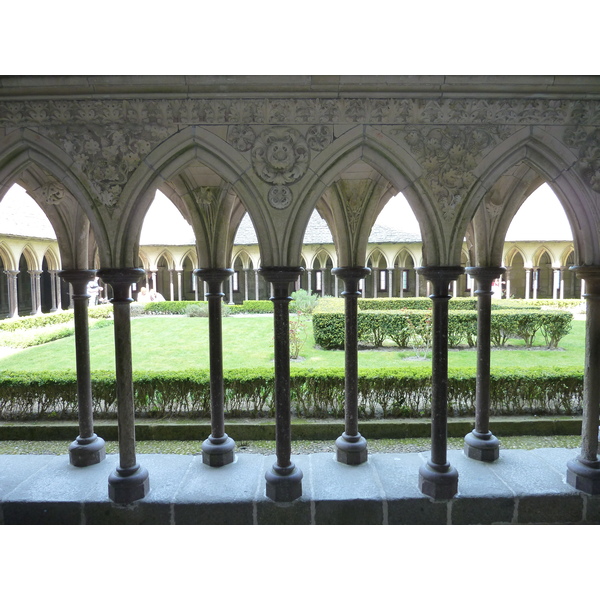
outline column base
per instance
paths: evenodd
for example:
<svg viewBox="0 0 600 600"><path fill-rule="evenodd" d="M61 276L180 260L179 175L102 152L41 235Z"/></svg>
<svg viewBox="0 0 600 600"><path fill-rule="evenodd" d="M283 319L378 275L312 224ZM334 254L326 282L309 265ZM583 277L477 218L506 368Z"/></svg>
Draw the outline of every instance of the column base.
<svg viewBox="0 0 600 600"><path fill-rule="evenodd" d="M132 467L128 469L117 468L109 477L108 484L108 493L109 497L114 503L121 504L130 504L145 497L149 491L149 475L147 469L136 464Z"/></svg>
<svg viewBox="0 0 600 600"><path fill-rule="evenodd" d="M302 496L302 481L303 473L292 462L289 467L280 467L275 464L270 471L265 474L266 482L266 496L270 499L276 502L292 502Z"/></svg>
<svg viewBox="0 0 600 600"><path fill-rule="evenodd" d="M75 441L70 444L69 451L70 464L77 467L84 467L100 463L105 459L106 453L104 440L95 434L88 438L77 437Z"/></svg>
<svg viewBox="0 0 600 600"><path fill-rule="evenodd" d="M596 495L600 494L600 461L586 461L580 457L567 462L567 483L576 489L591 495Z"/></svg>
<svg viewBox="0 0 600 600"><path fill-rule="evenodd" d="M235 441L225 434L219 438L214 438L211 434L202 444L202 463L212 467L220 467L232 463L234 460Z"/></svg>
<svg viewBox="0 0 600 600"><path fill-rule="evenodd" d="M365 463L368 459L367 440L359 434L352 436L348 435L344 432L335 442L336 448L336 458L338 462L349 465L357 465Z"/></svg>
<svg viewBox="0 0 600 600"><path fill-rule="evenodd" d="M458 491L458 471L448 463L444 465L435 465L429 462L419 468L419 488L422 493L436 500L443 500L450 499L455 496Z"/></svg>
<svg viewBox="0 0 600 600"><path fill-rule="evenodd" d="M493 462L499 458L499 452L500 442L491 432L481 433L474 430L465 436L464 453L469 458L485 462Z"/></svg>

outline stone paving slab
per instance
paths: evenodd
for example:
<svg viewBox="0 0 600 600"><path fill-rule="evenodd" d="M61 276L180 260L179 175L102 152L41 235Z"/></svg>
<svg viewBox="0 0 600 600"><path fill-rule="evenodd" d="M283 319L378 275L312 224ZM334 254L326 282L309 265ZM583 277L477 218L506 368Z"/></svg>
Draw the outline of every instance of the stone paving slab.
<svg viewBox="0 0 600 600"><path fill-rule="evenodd" d="M149 470L150 490L144 499L127 506L114 505L108 498L108 476L117 466L118 456L110 455L100 464L84 468L71 467L66 456L0 456L0 524L425 524L600 523L600 499L577 491L566 483L566 464L578 451L561 449L531 450L504 450L496 463L483 463L469 459L459 450L448 451L449 462L459 471L458 494L451 500L435 501L421 493L418 487L418 469L428 459L428 453L372 454L364 465L350 466L336 462L333 453L293 455L292 460L303 473L301 498L291 503L275 503L265 496L265 474L275 462L275 456L238 454L234 463L218 468L206 467L200 456L176 455L138 455L138 463Z"/></svg>

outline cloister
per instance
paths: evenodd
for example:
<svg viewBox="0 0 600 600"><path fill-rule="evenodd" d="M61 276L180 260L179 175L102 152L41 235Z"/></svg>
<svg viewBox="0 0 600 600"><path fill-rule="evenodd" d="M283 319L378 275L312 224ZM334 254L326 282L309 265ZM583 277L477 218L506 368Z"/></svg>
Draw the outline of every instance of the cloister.
<svg viewBox="0 0 600 600"><path fill-rule="evenodd" d="M41 206L56 234L56 247L41 257L32 245L22 254L32 278L32 312L41 304L41 272L48 270L51 308L58 303L59 278L71 285L75 319L80 432L69 449L70 465L89 470L106 460L103 440L94 433L87 324L87 283L97 275L108 285L114 314L119 440L119 461L108 477L108 497L115 506L143 502L153 487L151 469L137 461L132 391L130 312L132 290L162 266L176 276L169 284L175 297L206 291L211 339L211 433L203 445L202 461L221 482L236 461L235 443L225 432L220 305L235 271L237 295L256 293L259 277L272 299L275 349L276 458L265 474L264 497L282 508L281 519L308 494L301 468L292 460L289 394L289 293L297 286L343 295L346 314L346 403L343 430L336 442L336 462L348 469L335 475L354 482L359 466L372 463L357 417L357 298L362 294L429 295L433 311L431 454L413 473L423 499L448 504L459 492L459 475L447 452L447 321L449 296L475 294L478 299L478 382L475 427L465 438L464 457L475 464L497 462L501 443L491 430L487 385L490 375L489 320L493 282L501 281L506 296L584 297L587 307L584 409L580 453L564 462L565 483L585 506L600 494L600 462L598 458L600 329L600 77L275 76L271 77L0 77L0 200L16 182ZM506 246L506 231L525 198L546 182L561 202L572 228L572 243ZM195 241L177 260L162 247L140 247L141 224L158 190L169 197L193 229ZM420 224L420 240L404 241L390 254L380 242L368 243L376 219L387 201L402 192ZM0 252L6 279L7 314L16 315L18 259L3 241ZM315 209L328 227L332 242L304 245L305 233ZM237 248L233 241L245 217L252 222L257 244ZM194 273L199 286L185 288L176 277Z"/></svg>
<svg viewBox="0 0 600 600"><path fill-rule="evenodd" d="M60 251L52 227L30 211L22 213L21 202L14 200L8 210L0 209L0 272L4 273L6 279L0 279L0 317L11 317L57 311L72 305L68 283L60 281ZM584 287L570 268L575 265L572 239L543 240L505 240L502 264L507 270L493 283L494 298L561 299L583 298ZM419 278L418 267L422 266L422 243L419 235L376 221L368 238L366 266L371 270L359 284L362 297L416 297L429 295L430 283ZM187 240L185 231L175 228L144 235L143 228L140 243L140 260L145 275L139 286L155 290L168 300L198 301L204 298L206 283L200 286L194 272L199 266L192 231ZM340 296L343 289L331 271L338 266L335 245L327 224L314 212L308 223L302 247L301 262L302 272L293 286L320 295ZM225 302L238 305L247 300L267 300L271 292L260 274L260 249L250 218L246 215L239 225L233 244L231 268L233 273L224 286ZM474 296L476 286L466 271L452 283L451 296ZM464 241L461 257L461 267L472 266L467 245ZM102 301L109 301L104 287L101 293ZM18 230L24 219L28 221L23 230Z"/></svg>

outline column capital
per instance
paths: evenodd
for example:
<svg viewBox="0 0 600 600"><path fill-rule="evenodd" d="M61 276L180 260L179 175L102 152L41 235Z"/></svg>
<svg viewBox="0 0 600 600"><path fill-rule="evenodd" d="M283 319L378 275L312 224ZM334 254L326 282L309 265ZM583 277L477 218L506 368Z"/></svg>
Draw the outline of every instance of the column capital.
<svg viewBox="0 0 600 600"><path fill-rule="evenodd" d="M303 267L263 267L258 270L259 272L266 281L275 285L280 284L287 284L295 282L300 274L305 271Z"/></svg>
<svg viewBox="0 0 600 600"><path fill-rule="evenodd" d="M208 283L214 283L221 284L234 273L233 269L227 268L200 268L193 271L194 275L195 275L202 280Z"/></svg>
<svg viewBox="0 0 600 600"><path fill-rule="evenodd" d="M345 291L340 295L347 296L351 294L360 294L358 287L359 282L367 276L372 270L366 267L356 266L354 267L340 267L332 269L332 273L337 277L343 280L345 284Z"/></svg>
<svg viewBox="0 0 600 600"><path fill-rule="evenodd" d="M578 278L584 280L586 285L586 292L583 297L594 296L600 296L600 266L595 265L593 266L578 266L570 267L570 270L574 272Z"/></svg>
<svg viewBox="0 0 600 600"><path fill-rule="evenodd" d="M507 270L505 267L491 267L480 266L476 267L467 267L464 271L479 282L483 284L489 281L489 283L503 275Z"/></svg>
<svg viewBox="0 0 600 600"><path fill-rule="evenodd" d="M91 297L87 293L87 284L96 277L96 270L71 269L67 270L58 271L58 275L73 286L74 298L75 296L88 298Z"/></svg>
<svg viewBox="0 0 600 600"><path fill-rule="evenodd" d="M140 268L105 268L97 271L97 276L107 283L113 288L114 296L110 302L134 302L130 295L130 288L133 283L136 283L145 276L145 271Z"/></svg>
<svg viewBox="0 0 600 600"><path fill-rule="evenodd" d="M425 266L414 269L417 273L423 276L433 284L433 294L430 295L430 298L440 298L449 297L447 291L448 286L452 281L456 280L459 276L465 272L464 267L458 266Z"/></svg>

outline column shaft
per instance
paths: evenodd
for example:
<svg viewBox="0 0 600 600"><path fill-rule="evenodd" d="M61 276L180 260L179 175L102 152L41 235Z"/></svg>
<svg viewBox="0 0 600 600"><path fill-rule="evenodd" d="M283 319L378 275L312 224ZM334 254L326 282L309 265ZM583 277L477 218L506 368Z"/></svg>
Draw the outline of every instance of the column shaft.
<svg viewBox="0 0 600 600"><path fill-rule="evenodd" d="M586 318L586 336L583 403L581 452L577 458L568 462L567 469L567 483L584 492L595 495L600 494L600 461L598 457L598 438L600 422L600 370L598 366L600 362L600 266L573 267L577 275L582 281L582 289L585 282Z"/></svg>
<svg viewBox="0 0 600 600"><path fill-rule="evenodd" d="M302 271L301 267L265 267L260 270L264 278L272 285L273 292L272 299L274 310L274 348L275 352L274 369L274 390L276 417L276 463L266 475L267 483L266 495L274 501L286 502L294 500L302 495L302 473L291 461L290 379L289 336L289 287Z"/></svg>
<svg viewBox="0 0 600 600"><path fill-rule="evenodd" d="M116 503L127 504L144 497L149 492L149 479L147 470L137 464L135 448L135 411L133 386L130 305L133 300L130 296L131 285L139 281L144 275L143 269L124 268L120 269L102 269L96 274L113 288L113 307L115 350L116 386L119 450L119 466L109 478L109 497Z"/></svg>
<svg viewBox="0 0 600 600"><path fill-rule="evenodd" d="M60 272L60 276L71 284L73 291L76 362L79 432L79 436L69 447L70 463L75 466L82 467L100 463L105 457L105 442L94 433L93 420L93 407L90 360L88 317L88 309L89 295L87 291L87 284L94 279L96 272L92 270L66 270Z"/></svg>
<svg viewBox="0 0 600 600"><path fill-rule="evenodd" d="M499 267L472 267L465 270L478 283L476 292L478 309L477 322L477 364L475 429L465 437L465 454L471 458L482 461L491 462L497 459L499 455L499 440L489 432L490 408L490 376L491 354L491 305L493 293L491 287L494 280L502 276L506 269Z"/></svg>
<svg viewBox="0 0 600 600"><path fill-rule="evenodd" d="M360 435L358 428L358 336L357 317L358 305L357 301L359 296L358 284L371 270L364 267L342 267L331 270L333 274L344 281L345 289L342 294L345 300L345 431L336 441L336 456L338 461L350 465L357 465L366 462L368 453L366 439Z"/></svg>
<svg viewBox="0 0 600 600"><path fill-rule="evenodd" d="M210 393L211 397L211 434L202 444L202 452L203 463L210 466L219 467L233 462L235 442L225 434L224 415L224 392L223 369L222 334L222 300L224 296L222 289L222 283L234 273L231 269L208 268L195 270L195 274L207 283L208 289L206 296L208 302L209 322Z"/></svg>
<svg viewBox="0 0 600 600"><path fill-rule="evenodd" d="M433 289L430 297L433 301L432 322L432 388L431 411L432 415L431 432L431 459L419 470L419 487L423 493L437 499L451 499L458 491L458 472L447 462L447 418L448 362L448 303L449 299L448 288L449 284L465 271L462 267L420 267L419 272L427 278Z"/></svg>

